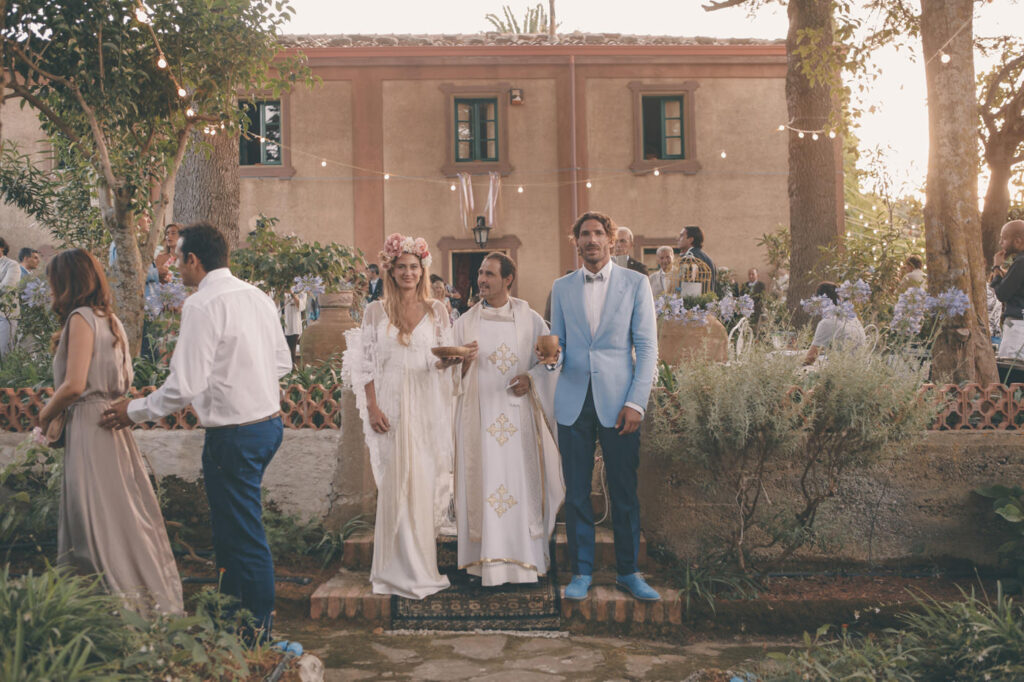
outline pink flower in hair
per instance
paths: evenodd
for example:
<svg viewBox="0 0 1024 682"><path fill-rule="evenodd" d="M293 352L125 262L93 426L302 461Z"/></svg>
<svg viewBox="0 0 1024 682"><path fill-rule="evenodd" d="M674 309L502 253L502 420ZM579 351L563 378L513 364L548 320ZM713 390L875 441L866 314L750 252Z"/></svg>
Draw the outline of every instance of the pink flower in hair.
<svg viewBox="0 0 1024 682"><path fill-rule="evenodd" d="M382 269L389 270L393 265L395 260L404 253L410 253L420 258L424 267L428 268L432 261L426 240L419 238L406 237L398 233L393 233L386 238L383 249L379 254Z"/></svg>

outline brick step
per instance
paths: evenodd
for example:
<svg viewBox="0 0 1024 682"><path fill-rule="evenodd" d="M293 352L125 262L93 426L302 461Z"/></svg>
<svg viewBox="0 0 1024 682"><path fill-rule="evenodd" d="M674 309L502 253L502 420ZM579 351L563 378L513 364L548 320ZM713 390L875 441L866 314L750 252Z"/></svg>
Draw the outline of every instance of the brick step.
<svg viewBox="0 0 1024 682"><path fill-rule="evenodd" d="M355 533L345 541L342 559L342 565L347 569L354 571L368 571L372 563L373 547L373 530L369 529ZM613 533L611 529L599 526L595 530L595 560L596 568L613 568L615 564ZM441 572L450 572L456 568L457 554L457 543L455 538L444 536L438 538L438 565ZM570 569L564 525L558 524L555 530L555 556L558 570L567 573ZM647 565L647 548L645 536L641 533L638 556L639 567L642 571Z"/></svg>
<svg viewBox="0 0 1024 682"><path fill-rule="evenodd" d="M540 630L576 627L637 626L673 627L683 624L683 606L677 590L655 585L663 601L649 603L637 601L610 583L611 577L599 577L584 601L564 600L564 586L553 586L545 580L538 585L506 586L499 588L481 588L457 584L448 589L419 602L386 595L373 595L368 573L343 570L318 587L310 601L310 617L314 620L331 620L387 629L475 630L480 629Z"/></svg>

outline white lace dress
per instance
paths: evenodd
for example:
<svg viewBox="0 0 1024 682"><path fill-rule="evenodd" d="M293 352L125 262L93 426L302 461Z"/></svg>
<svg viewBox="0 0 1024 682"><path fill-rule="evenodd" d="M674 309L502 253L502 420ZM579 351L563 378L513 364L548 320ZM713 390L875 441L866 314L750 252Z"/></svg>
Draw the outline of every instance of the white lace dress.
<svg viewBox="0 0 1024 682"><path fill-rule="evenodd" d="M451 323L443 304L433 301L431 314L425 315L414 329L408 346L399 343L397 329L389 322L382 303L376 300L366 308L361 328L346 332L347 349L343 361L343 370L355 393L378 492L371 577L374 593L421 599L449 586L449 580L437 571L436 534L448 518L452 487L452 410L454 369L438 370L431 347L451 344L452 334ZM378 405L391 424L387 433L379 434L370 429L364 386L373 380Z"/></svg>

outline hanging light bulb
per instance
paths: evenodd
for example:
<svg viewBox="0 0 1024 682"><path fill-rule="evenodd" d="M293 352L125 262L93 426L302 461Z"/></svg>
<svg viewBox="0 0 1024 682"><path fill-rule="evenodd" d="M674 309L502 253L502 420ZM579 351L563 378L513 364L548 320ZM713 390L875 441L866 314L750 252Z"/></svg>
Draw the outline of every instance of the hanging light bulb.
<svg viewBox="0 0 1024 682"><path fill-rule="evenodd" d="M836 132L834 131L829 131L829 133L828 134L831 139L835 139L836 137Z"/></svg>
<svg viewBox="0 0 1024 682"><path fill-rule="evenodd" d="M390 174L388 173L384 173L383 178L385 180L389 180L390 178Z"/></svg>
<svg viewBox="0 0 1024 682"><path fill-rule="evenodd" d="M725 159L726 157L727 159L727 154L725 150L722 150L720 154L721 158Z"/></svg>
<svg viewBox="0 0 1024 682"><path fill-rule="evenodd" d="M450 191L454 192L457 188L455 184L454 183L450 185Z"/></svg>
<svg viewBox="0 0 1024 682"><path fill-rule="evenodd" d="M805 137L805 133L803 131L799 131L801 132L798 132L798 136L801 140L802 139Z"/></svg>
<svg viewBox="0 0 1024 682"><path fill-rule="evenodd" d="M777 129L780 132L785 131L786 127L785 124L780 124Z"/></svg>
<svg viewBox="0 0 1024 682"><path fill-rule="evenodd" d="M163 54L160 54L158 58L157 63L158 68L162 69L166 68L168 64L166 59Z"/></svg>
<svg viewBox="0 0 1024 682"><path fill-rule="evenodd" d="M948 64L951 60L951 55L947 53L941 51L940 56L940 61L944 64Z"/></svg>
<svg viewBox="0 0 1024 682"><path fill-rule="evenodd" d="M592 188L592 182L589 180L587 180L585 184L586 188Z"/></svg>
<svg viewBox="0 0 1024 682"><path fill-rule="evenodd" d="M191 107L189 107L186 111L185 113L186 117L191 118L195 117L195 110Z"/></svg>
<svg viewBox="0 0 1024 682"><path fill-rule="evenodd" d="M658 176L660 176L660 169L656 169L653 171L653 175L657 177Z"/></svg>
<svg viewBox="0 0 1024 682"><path fill-rule="evenodd" d="M177 91L178 97L183 98L187 96L187 92L183 87L179 87Z"/></svg>
<svg viewBox="0 0 1024 682"><path fill-rule="evenodd" d="M321 159L321 165L322 167L326 167L327 166L327 162L324 158L322 161Z"/></svg>
<svg viewBox="0 0 1024 682"><path fill-rule="evenodd" d="M524 187L520 185L517 189L517 192L521 194L524 193Z"/></svg>
<svg viewBox="0 0 1024 682"><path fill-rule="evenodd" d="M818 133L813 133L812 136L812 140L816 141L820 138L819 137Z"/></svg>

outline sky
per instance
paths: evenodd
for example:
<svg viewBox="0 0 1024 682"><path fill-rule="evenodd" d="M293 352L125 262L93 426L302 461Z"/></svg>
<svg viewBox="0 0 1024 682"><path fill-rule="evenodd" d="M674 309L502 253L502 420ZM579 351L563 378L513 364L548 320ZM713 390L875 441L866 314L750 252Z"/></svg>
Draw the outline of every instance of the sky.
<svg viewBox="0 0 1024 682"><path fill-rule="evenodd" d="M857 103L866 110L874 106L874 113L866 113L857 132L862 149L880 148L897 187L915 195L923 189L928 163L928 140L925 77L918 45L908 50L883 49L876 57L882 76L871 85L870 93ZM785 37L787 28L786 8L771 3L752 18L744 8L730 8L709 13L700 8L705 0L631 0L625 3L606 0L556 0L556 16L560 32L602 32L775 39ZM473 33L492 29L484 17L489 13L501 14L503 4L509 4L518 18L537 1L495 0L447 0L438 3L421 0L375 0L371 2L352 2L344 0L290 0L297 14L285 31L291 33ZM991 0L976 7L974 29L976 37L1024 31L1024 0ZM988 66L983 59L976 58L977 71Z"/></svg>

